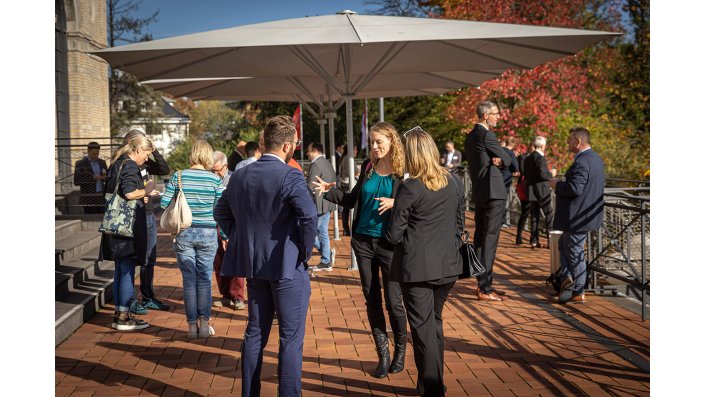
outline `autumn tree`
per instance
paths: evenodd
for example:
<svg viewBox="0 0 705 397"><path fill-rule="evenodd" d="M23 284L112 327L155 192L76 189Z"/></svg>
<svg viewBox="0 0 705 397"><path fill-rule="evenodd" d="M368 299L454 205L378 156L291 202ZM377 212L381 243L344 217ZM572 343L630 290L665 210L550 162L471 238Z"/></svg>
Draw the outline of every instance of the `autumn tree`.
<svg viewBox="0 0 705 397"><path fill-rule="evenodd" d="M111 135L118 135L123 134L132 121L140 119L146 124L148 133L161 131L154 121L162 115L162 102L160 93L146 86L138 84L137 78L116 68L110 68L109 85L109 100L111 119ZM117 45L152 40L151 35L145 32L147 26L151 23L156 21L158 10L147 17L141 18L133 16L140 6L141 0L107 0L106 5L108 46L113 47Z"/></svg>

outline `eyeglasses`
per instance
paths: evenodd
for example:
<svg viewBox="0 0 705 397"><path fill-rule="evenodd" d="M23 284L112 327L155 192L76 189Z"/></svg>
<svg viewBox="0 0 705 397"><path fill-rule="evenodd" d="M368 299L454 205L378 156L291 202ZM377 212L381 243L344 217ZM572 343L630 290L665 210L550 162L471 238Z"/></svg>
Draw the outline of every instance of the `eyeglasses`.
<svg viewBox="0 0 705 397"><path fill-rule="evenodd" d="M423 133L427 133L427 132L423 130L420 126L416 126L411 129L403 133L403 138L406 139L408 134L412 132Z"/></svg>
<svg viewBox="0 0 705 397"><path fill-rule="evenodd" d="M223 164L220 168L212 167L211 171L218 173L222 172L223 169L227 167L227 164Z"/></svg>
<svg viewBox="0 0 705 397"><path fill-rule="evenodd" d="M294 146L294 147L298 147L301 146L302 142L300 139L297 139L293 142Z"/></svg>
<svg viewBox="0 0 705 397"><path fill-rule="evenodd" d="M493 113L489 113L489 115L494 116L499 116L500 113L499 112L495 112Z"/></svg>

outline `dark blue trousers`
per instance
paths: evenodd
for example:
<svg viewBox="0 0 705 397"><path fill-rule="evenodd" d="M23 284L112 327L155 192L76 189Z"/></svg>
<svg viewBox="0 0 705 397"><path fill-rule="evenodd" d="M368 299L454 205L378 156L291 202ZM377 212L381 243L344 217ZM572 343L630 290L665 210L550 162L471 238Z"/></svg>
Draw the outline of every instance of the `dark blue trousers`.
<svg viewBox="0 0 705 397"><path fill-rule="evenodd" d="M587 237L587 232L570 232L564 231L559 240L559 249L561 264L561 279L563 280L570 275L574 281L573 296L583 294L587 278L587 271L584 248Z"/></svg>
<svg viewBox="0 0 705 397"><path fill-rule="evenodd" d="M242 396L260 396L261 387L260 378L264 350L267 344L275 310L278 318L280 343L278 359L278 376L279 380L278 393L279 397L301 396L302 359L307 310L311 291L309 277L307 271L295 271L293 280L272 281L247 278L248 304L248 322L245 333L242 356Z"/></svg>

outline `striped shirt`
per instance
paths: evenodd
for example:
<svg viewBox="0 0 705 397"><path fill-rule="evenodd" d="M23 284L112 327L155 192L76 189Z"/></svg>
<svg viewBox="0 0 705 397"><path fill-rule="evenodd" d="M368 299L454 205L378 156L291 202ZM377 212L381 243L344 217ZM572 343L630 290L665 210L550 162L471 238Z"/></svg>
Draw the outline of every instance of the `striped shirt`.
<svg viewBox="0 0 705 397"><path fill-rule="evenodd" d="M207 170L193 169L187 169L182 171L181 181L185 198L192 212L192 226L211 227L216 227L216 223L213 217L213 210L224 189L220 178L212 172ZM170 179L166 186L165 191L160 204L161 208L166 208L174 197L175 191L178 187L178 177L176 171Z"/></svg>

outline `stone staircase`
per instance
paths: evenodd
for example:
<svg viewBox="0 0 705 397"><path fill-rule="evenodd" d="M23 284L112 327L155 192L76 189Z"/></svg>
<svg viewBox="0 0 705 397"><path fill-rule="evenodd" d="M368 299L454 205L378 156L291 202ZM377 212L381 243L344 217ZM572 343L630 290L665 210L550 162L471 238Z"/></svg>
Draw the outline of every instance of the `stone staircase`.
<svg viewBox="0 0 705 397"><path fill-rule="evenodd" d="M97 312L103 305L112 300L112 290L114 270L114 263L110 261L98 261L101 237L96 222L78 219L56 219L55 223L55 345L59 345L79 327Z"/></svg>

